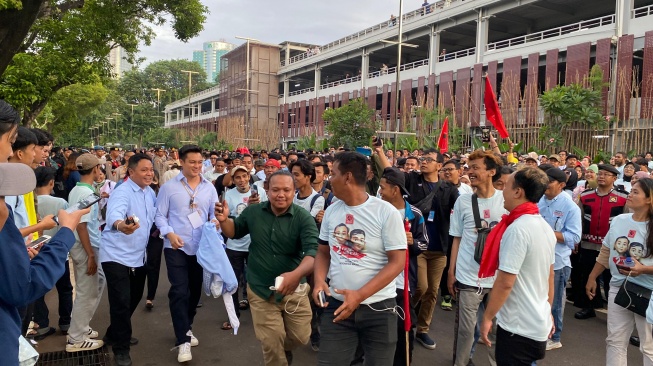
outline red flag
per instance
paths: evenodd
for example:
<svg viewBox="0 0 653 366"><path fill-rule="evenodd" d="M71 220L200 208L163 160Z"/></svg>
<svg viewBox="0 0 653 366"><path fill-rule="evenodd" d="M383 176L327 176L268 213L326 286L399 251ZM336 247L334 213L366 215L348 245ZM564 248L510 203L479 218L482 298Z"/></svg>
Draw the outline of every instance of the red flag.
<svg viewBox="0 0 653 366"><path fill-rule="evenodd" d="M448 117L445 117L440 135L439 136L438 143L438 147L441 153L447 152L448 150Z"/></svg>
<svg viewBox="0 0 653 366"><path fill-rule="evenodd" d="M502 117L501 112L499 108L496 96L494 93L490 83L489 78L485 77L485 88L484 101L486 112L486 116L487 120L491 122L497 130L498 133L501 138L508 138L509 135Z"/></svg>
<svg viewBox="0 0 653 366"><path fill-rule="evenodd" d="M405 316L404 317L404 328L406 332L411 330L410 305L409 282L409 250L406 250L406 258L404 272L404 302L403 307ZM407 218L404 221L404 227L406 232L409 232L411 228L411 225Z"/></svg>

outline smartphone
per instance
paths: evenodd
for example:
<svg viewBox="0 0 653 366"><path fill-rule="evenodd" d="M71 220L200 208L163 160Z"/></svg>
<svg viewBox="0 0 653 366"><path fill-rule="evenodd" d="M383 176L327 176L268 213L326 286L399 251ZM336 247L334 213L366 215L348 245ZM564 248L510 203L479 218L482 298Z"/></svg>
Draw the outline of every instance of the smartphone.
<svg viewBox="0 0 653 366"><path fill-rule="evenodd" d="M379 137L378 136L374 138L373 141L374 146L382 146L383 144L383 140Z"/></svg>
<svg viewBox="0 0 653 366"><path fill-rule="evenodd" d="M38 249L46 243L51 239L51 237L47 235L42 235L36 240L29 243L28 246L30 248L36 250Z"/></svg>
<svg viewBox="0 0 653 366"><path fill-rule="evenodd" d="M258 186L254 184L251 187L251 192L250 196L253 197L258 195Z"/></svg>
<svg viewBox="0 0 653 366"><path fill-rule="evenodd" d="M488 128L482 128L481 133L482 131L481 140L482 138L482 142L486 143L490 141L490 129Z"/></svg>
<svg viewBox="0 0 653 366"><path fill-rule="evenodd" d="M76 211L85 209L91 206L101 200L101 197L95 193L92 193L80 201L66 209L66 212L71 213Z"/></svg>
<svg viewBox="0 0 653 366"><path fill-rule="evenodd" d="M318 292L318 298L320 307L325 307L326 305L326 297L325 292L321 290L321 291Z"/></svg>
<svg viewBox="0 0 653 366"><path fill-rule="evenodd" d="M372 154L372 150L368 148L362 147L356 147L356 152L357 152L365 156L371 156Z"/></svg>

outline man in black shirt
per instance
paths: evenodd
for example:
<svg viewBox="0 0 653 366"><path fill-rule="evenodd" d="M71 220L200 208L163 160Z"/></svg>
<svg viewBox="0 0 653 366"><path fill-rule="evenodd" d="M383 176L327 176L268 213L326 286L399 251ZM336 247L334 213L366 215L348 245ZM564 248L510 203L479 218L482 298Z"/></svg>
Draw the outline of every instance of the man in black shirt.
<svg viewBox="0 0 653 366"><path fill-rule="evenodd" d="M459 195L457 188L449 182L439 180L438 174L443 162L443 156L436 149L427 149L420 159L420 171L405 172L406 187L409 193L407 201L422 211L426 223L426 227L429 240L427 251L418 256L418 279L417 290L412 296L412 303L418 315L416 340L425 347L429 349L435 349L436 344L428 334L433 312L436 304L438 290L446 263L446 253L452 239L448 234L449 230L450 214ZM382 168L391 167L390 163L385 155L382 144L375 147L374 161Z"/></svg>

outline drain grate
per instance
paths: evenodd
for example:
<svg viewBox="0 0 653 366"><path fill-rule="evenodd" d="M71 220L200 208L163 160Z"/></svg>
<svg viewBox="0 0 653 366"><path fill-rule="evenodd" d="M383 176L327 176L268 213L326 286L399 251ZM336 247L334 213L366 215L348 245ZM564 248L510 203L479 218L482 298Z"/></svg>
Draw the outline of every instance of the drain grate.
<svg viewBox="0 0 653 366"><path fill-rule="evenodd" d="M40 354L39 359L35 366L106 366L110 365L111 358L104 348L89 351L71 352L61 351L45 353Z"/></svg>

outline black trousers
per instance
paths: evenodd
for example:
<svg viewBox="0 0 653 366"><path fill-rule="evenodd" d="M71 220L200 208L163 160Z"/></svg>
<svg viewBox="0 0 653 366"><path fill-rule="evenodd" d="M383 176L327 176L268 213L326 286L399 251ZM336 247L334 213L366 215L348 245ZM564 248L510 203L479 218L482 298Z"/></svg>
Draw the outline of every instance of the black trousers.
<svg viewBox="0 0 653 366"><path fill-rule="evenodd" d="M246 288L245 277L245 267L249 256L249 252L235 251L236 250L226 249L226 253L234 271L235 275L238 280L239 288ZM236 314L240 319L239 298L239 291L236 291L232 296L233 301L236 312Z"/></svg>
<svg viewBox="0 0 653 366"><path fill-rule="evenodd" d="M533 362L544 358L546 350L546 341L537 341L506 331L497 325L496 346L495 354L496 358L496 362L498 366L530 366Z"/></svg>
<svg viewBox="0 0 653 366"><path fill-rule="evenodd" d="M146 276L146 270L144 266L134 268L126 266L116 262L103 262L102 266L106 279L107 288L110 310L110 324L105 335L113 344L113 353L128 353L130 349L130 341L132 334L131 318L143 295Z"/></svg>
<svg viewBox="0 0 653 366"><path fill-rule="evenodd" d="M73 289L70 278L69 262L65 261L65 271L61 278L56 283L56 287L58 295L58 311L59 319L58 323L59 327L66 327L65 330L70 325L73 302L72 296L73 292ZM41 329L49 327L49 309L48 309L43 296L35 302L34 309L34 322L38 324Z"/></svg>
<svg viewBox="0 0 653 366"><path fill-rule="evenodd" d="M167 269L168 278L171 285L168 294L170 311L174 329L176 340L175 346L190 342L190 336L186 335L189 330L192 330L193 319L196 314L196 308L200 298L203 278L203 268L198 264L196 256L187 254L181 250L176 250L169 248L165 248L164 253Z"/></svg>
<svg viewBox="0 0 653 366"><path fill-rule="evenodd" d="M147 271L147 300L154 300L159 281L160 267L163 250L163 240L158 235L149 237L146 251L147 255L146 267Z"/></svg>
<svg viewBox="0 0 653 366"><path fill-rule="evenodd" d="M449 293L448 286L448 274L450 266L451 250L452 245L449 245L447 249L446 256L447 254L446 260L446 264L441 277L440 287L440 296L442 297L452 295Z"/></svg>
<svg viewBox="0 0 653 366"><path fill-rule="evenodd" d="M591 301L586 294L585 287L596 262L599 251L591 250L592 249L579 248L578 267L578 278L580 281L579 285L573 284L574 298L574 306L583 309L592 308L590 309L603 308L603 303L602 296L595 296ZM599 290L598 282L597 278L597 290Z"/></svg>

